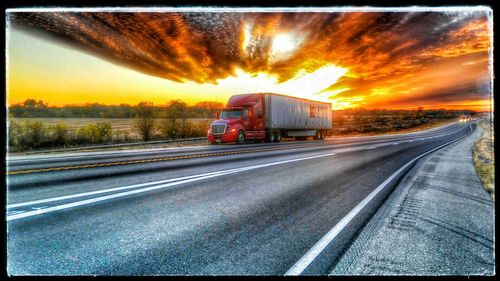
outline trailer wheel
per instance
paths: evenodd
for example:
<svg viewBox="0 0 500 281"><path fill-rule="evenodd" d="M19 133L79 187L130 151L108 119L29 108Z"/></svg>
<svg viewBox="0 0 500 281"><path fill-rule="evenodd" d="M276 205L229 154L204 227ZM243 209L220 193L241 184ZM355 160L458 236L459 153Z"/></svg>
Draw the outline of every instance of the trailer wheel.
<svg viewBox="0 0 500 281"><path fill-rule="evenodd" d="M282 138L281 132L279 131L278 130L275 134L275 138L274 136L275 140L273 141L277 142L280 142Z"/></svg>
<svg viewBox="0 0 500 281"><path fill-rule="evenodd" d="M268 131L266 134L266 141L269 142L274 142L275 140L275 135L272 131Z"/></svg>
<svg viewBox="0 0 500 281"><path fill-rule="evenodd" d="M316 130L316 135L312 138L315 140L320 140L322 139L321 134L322 133L321 130Z"/></svg>
<svg viewBox="0 0 500 281"><path fill-rule="evenodd" d="M240 130L238 133L237 139L237 143L240 144L244 144L245 142L245 137L244 132Z"/></svg>

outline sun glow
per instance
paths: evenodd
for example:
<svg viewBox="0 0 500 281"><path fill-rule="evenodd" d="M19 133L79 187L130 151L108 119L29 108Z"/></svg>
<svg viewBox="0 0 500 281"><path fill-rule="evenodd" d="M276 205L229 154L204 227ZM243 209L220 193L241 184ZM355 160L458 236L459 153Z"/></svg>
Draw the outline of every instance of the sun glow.
<svg viewBox="0 0 500 281"><path fill-rule="evenodd" d="M334 93L326 94L320 92L336 83L338 79L347 73L348 69L339 67L334 65L328 64L312 72L308 72L302 68L293 78L279 84L278 76L262 72L256 73L248 73L238 68L233 76L216 81L218 85L225 88L230 88L239 93L248 92L273 92L298 97L327 102L331 102L330 96L349 89L343 89Z"/></svg>
<svg viewBox="0 0 500 281"><path fill-rule="evenodd" d="M284 53L289 52L295 49L296 45L291 36L287 34L281 34L274 37L272 47L272 51L275 52L280 52Z"/></svg>
<svg viewBox="0 0 500 281"><path fill-rule="evenodd" d="M274 37L272 42L271 53L270 53L272 61L277 61L286 59L290 57L303 41L303 37L296 34L279 34Z"/></svg>

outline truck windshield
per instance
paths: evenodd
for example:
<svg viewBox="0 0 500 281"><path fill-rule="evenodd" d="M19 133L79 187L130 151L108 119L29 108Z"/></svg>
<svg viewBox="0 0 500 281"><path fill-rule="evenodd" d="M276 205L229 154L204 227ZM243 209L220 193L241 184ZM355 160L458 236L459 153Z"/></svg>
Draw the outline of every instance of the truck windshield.
<svg viewBox="0 0 500 281"><path fill-rule="evenodd" d="M241 118L242 114L242 110L223 110L221 114L221 118Z"/></svg>

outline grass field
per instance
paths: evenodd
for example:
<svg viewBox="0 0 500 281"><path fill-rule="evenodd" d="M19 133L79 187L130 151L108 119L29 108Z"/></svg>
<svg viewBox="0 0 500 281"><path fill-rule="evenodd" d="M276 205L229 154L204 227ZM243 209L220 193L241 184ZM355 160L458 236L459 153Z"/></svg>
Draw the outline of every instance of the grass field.
<svg viewBox="0 0 500 281"><path fill-rule="evenodd" d="M415 132L427 130L438 127L446 125L458 121L458 118L454 118L452 119L438 120L413 127L404 129L391 129L381 132L363 132L365 133L354 132L346 133L335 131L334 132L333 136L338 137L345 137L368 136L384 135L391 134L402 134Z"/></svg>
<svg viewBox="0 0 500 281"><path fill-rule="evenodd" d="M483 131L482 135L474 145L473 154L473 160L477 173L483 184L486 190L491 193L493 200L494 198L494 136L491 124L490 119L483 119L479 124Z"/></svg>
<svg viewBox="0 0 500 281"><path fill-rule="evenodd" d="M54 125L59 122L62 122L68 125L68 126L77 128L92 124L103 122L107 122L111 124L113 130L133 130L134 124L134 118L15 118L16 121L24 122L25 121L39 121L48 126ZM215 119L195 118L187 118L187 122L202 122L206 120L206 122L210 123ZM163 120L157 119L161 122Z"/></svg>

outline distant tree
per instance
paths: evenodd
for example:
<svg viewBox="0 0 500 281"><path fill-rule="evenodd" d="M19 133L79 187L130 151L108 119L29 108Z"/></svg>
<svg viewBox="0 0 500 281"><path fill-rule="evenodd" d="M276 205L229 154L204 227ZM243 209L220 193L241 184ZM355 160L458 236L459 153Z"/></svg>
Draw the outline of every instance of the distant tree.
<svg viewBox="0 0 500 281"><path fill-rule="evenodd" d="M23 104L24 107L28 107L33 108L37 106L37 104L36 100L32 99L27 99Z"/></svg>
<svg viewBox="0 0 500 281"><path fill-rule="evenodd" d="M215 117L215 112L220 110L224 108L224 104L219 102L209 101L201 101L203 102L199 102L193 106L193 110L196 112L198 117L211 118Z"/></svg>
<svg viewBox="0 0 500 281"><path fill-rule="evenodd" d="M155 125L156 119L155 109L152 102L145 101L139 103L136 107L136 118L134 126L143 140L143 141L147 141L152 139L155 132Z"/></svg>
<svg viewBox="0 0 500 281"><path fill-rule="evenodd" d="M179 119L187 118L188 108L187 104L181 100L171 100L167 105L165 109L165 117L170 118L181 118Z"/></svg>
<svg viewBox="0 0 500 281"><path fill-rule="evenodd" d="M47 106L42 100L38 100L36 103L36 107L41 108L46 108Z"/></svg>
<svg viewBox="0 0 500 281"><path fill-rule="evenodd" d="M186 103L180 100L171 100L164 109L163 116L166 118L162 126L161 130L164 137L171 138L176 138L185 136L186 132L189 128L186 119L188 116L188 107Z"/></svg>

